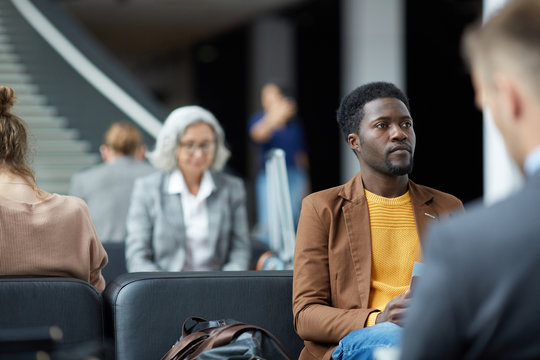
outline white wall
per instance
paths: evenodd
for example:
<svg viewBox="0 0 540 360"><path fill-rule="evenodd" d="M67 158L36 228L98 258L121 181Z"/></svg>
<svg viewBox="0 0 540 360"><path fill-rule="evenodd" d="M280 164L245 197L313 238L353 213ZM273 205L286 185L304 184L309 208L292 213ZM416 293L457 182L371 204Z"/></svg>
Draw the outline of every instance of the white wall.
<svg viewBox="0 0 540 360"><path fill-rule="evenodd" d="M342 85L341 94L343 96L362 84L373 81L385 81L392 82L404 90L405 84L405 11L404 0L342 0L342 65L341 81ZM341 181L344 183L359 171L358 161L340 133L341 143Z"/></svg>

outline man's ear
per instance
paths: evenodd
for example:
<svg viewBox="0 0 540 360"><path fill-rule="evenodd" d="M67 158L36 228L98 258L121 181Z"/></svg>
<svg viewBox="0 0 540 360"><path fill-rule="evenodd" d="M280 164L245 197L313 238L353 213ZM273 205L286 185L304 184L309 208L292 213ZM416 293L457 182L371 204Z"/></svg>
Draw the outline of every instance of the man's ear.
<svg viewBox="0 0 540 360"><path fill-rule="evenodd" d="M518 120L522 117L524 109L523 108L523 90L516 80L516 79L505 74L497 73L494 77L494 84L497 90L500 94L499 100L503 102L504 107L508 114L512 116L512 119Z"/></svg>
<svg viewBox="0 0 540 360"><path fill-rule="evenodd" d="M102 144L99 148L101 155L102 158L104 162L108 162L108 161L110 157L110 152L108 146Z"/></svg>
<svg viewBox="0 0 540 360"><path fill-rule="evenodd" d="M359 135L357 134L352 133L348 135L347 140L348 143L351 148L352 149L356 152L358 152L360 149L360 142Z"/></svg>
<svg viewBox="0 0 540 360"><path fill-rule="evenodd" d="M483 94L482 84L478 77L479 76L477 73L473 72L471 75L471 81L474 91L474 101L477 108L481 111L482 111L484 107L484 103Z"/></svg>

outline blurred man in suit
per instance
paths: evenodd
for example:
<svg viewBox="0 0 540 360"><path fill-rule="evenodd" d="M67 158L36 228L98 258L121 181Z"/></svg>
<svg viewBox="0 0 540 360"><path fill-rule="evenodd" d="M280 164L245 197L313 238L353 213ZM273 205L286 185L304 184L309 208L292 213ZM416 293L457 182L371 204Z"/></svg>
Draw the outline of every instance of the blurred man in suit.
<svg viewBox="0 0 540 360"><path fill-rule="evenodd" d="M145 149L140 132L136 127L126 122L118 122L112 124L105 134L104 144L99 147L104 163L95 166L75 174L71 181L70 194L82 198L87 202L99 239L103 242L123 242L126 234L126 219L132 190L135 179L153 172L154 168L143 160Z"/></svg>
<svg viewBox="0 0 540 360"><path fill-rule="evenodd" d="M403 343L403 359L540 359L540 314L537 310L540 288L538 281L540 277L540 71L540 0L517 0L510 1L483 26L479 24L467 30L464 37L464 52L471 69L478 106L491 110L495 124L501 132L508 151L528 179L519 193L487 208L473 208L465 215L433 227L427 240L424 275L419 281L406 322ZM453 139L447 139L450 146Z"/></svg>

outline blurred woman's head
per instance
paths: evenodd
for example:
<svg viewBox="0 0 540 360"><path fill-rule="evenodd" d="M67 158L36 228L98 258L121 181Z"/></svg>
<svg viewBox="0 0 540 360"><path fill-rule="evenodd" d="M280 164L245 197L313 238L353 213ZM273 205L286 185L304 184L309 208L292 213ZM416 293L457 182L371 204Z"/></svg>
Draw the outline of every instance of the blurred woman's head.
<svg viewBox="0 0 540 360"><path fill-rule="evenodd" d="M174 110L166 119L156 141L155 150L147 155L150 162L157 168L168 171L178 168L182 171L197 172L208 169L217 170L222 170L230 156L230 152L225 146L225 136L223 130L214 115L207 110L198 106L185 106Z"/></svg>
<svg viewBox="0 0 540 360"><path fill-rule="evenodd" d="M134 156L136 152L143 143L141 134L135 126L127 122L115 122L109 127L104 136L104 145L105 145L116 153L121 155Z"/></svg>
<svg viewBox="0 0 540 360"><path fill-rule="evenodd" d="M34 173L27 164L28 141L26 124L18 117L10 112L15 100L15 93L13 89L7 86L0 85L0 170L9 172L23 177L35 185L35 177Z"/></svg>

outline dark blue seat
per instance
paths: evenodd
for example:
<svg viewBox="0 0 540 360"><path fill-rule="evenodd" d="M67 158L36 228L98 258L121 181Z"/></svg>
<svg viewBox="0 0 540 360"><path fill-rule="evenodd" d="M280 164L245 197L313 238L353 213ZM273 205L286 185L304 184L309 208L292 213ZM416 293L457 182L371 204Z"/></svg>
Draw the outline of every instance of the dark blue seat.
<svg viewBox="0 0 540 360"><path fill-rule="evenodd" d="M117 243L107 242L102 243L102 244L108 256L108 263L102 271L102 274L105 279L106 283L110 282L120 275L127 273L126 263L125 256L125 247L124 242Z"/></svg>
<svg viewBox="0 0 540 360"><path fill-rule="evenodd" d="M28 344L21 343L21 351L30 350L34 345L47 347L51 350L72 354L90 351L101 352L104 344L103 325L103 304L101 295L93 286L81 280L61 277L1 276L0 281L0 329L3 335L3 341L7 341L5 336L10 335L10 349L16 350L17 342L26 339ZM43 338L44 330L54 325L62 330L62 340L58 342L48 342ZM16 339L17 335L23 338ZM9 347L5 346L4 351Z"/></svg>

